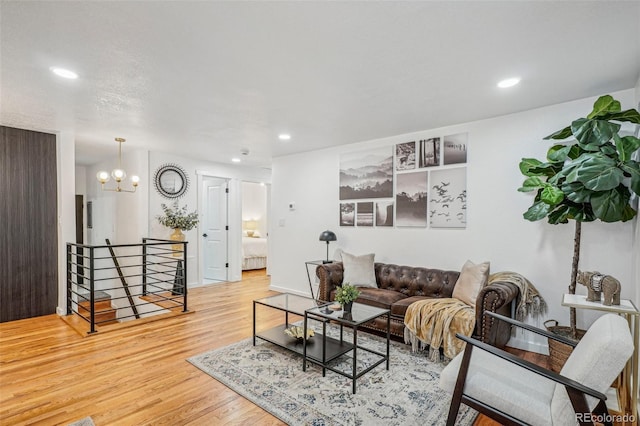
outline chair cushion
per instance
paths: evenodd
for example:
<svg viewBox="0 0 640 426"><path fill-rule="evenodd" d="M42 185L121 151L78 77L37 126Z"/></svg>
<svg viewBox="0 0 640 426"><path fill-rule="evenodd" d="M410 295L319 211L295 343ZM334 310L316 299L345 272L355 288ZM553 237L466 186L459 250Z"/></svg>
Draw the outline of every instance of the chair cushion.
<svg viewBox="0 0 640 426"><path fill-rule="evenodd" d="M342 283L349 283L355 286L360 286L376 288L378 287L376 280L374 265L374 260L375 254L372 253L360 256L356 256L343 251L341 254L344 270Z"/></svg>
<svg viewBox="0 0 640 426"><path fill-rule="evenodd" d="M618 376L633 353L634 346L627 322L623 317L613 314L605 314L596 320L587 331L567 360L560 373L562 375L600 392L605 393L614 379ZM558 384L554 393L551 406L554 425L575 425L575 414L567 393L565 387ZM592 397L587 397L590 409L593 410L598 401Z"/></svg>
<svg viewBox="0 0 640 426"><path fill-rule="evenodd" d="M485 286L487 283L489 275L490 263L486 262L476 265L472 261L468 260L463 266L458 279L453 290L452 297L456 298L469 305L475 307L478 294L481 288Z"/></svg>
<svg viewBox="0 0 640 426"><path fill-rule="evenodd" d="M555 383L514 364L478 348L473 350L464 390L465 394L524 421L532 425L548 426L552 424L550 405ZM445 368L441 374L439 387L453 394L454 389L464 352L456 356Z"/></svg>

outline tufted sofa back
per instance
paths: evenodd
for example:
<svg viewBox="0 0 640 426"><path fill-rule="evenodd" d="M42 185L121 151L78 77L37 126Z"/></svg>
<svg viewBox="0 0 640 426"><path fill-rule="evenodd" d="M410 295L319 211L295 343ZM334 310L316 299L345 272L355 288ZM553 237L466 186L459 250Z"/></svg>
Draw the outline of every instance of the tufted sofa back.
<svg viewBox="0 0 640 426"><path fill-rule="evenodd" d="M453 289L459 276L459 271L446 271L438 269L430 269L421 267L401 266L393 264L379 263L375 263L375 272L376 278L379 288L397 291L409 297L414 296L422 296L438 298L447 298L452 297Z"/></svg>

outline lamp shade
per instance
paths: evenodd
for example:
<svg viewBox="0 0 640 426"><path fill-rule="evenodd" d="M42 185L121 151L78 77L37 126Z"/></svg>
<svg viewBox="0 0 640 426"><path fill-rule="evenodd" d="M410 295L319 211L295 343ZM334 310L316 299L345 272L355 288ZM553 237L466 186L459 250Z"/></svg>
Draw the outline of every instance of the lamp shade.
<svg viewBox="0 0 640 426"><path fill-rule="evenodd" d="M321 232L319 239L321 241L326 241L327 243L330 241L335 241L338 239L337 238L334 232L328 230Z"/></svg>

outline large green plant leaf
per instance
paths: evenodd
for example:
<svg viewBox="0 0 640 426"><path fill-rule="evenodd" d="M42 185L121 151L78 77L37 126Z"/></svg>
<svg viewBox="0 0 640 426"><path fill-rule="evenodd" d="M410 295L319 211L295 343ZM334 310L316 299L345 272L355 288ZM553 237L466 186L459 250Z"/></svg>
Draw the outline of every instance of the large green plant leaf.
<svg viewBox="0 0 640 426"><path fill-rule="evenodd" d="M623 184L613 189L606 191L602 191L594 193L591 198L591 204L596 217L605 222L611 222L624 221L625 217L625 207L628 205L630 197L628 190Z"/></svg>
<svg viewBox="0 0 640 426"><path fill-rule="evenodd" d="M577 221L584 222L590 222L595 220L596 218L593 212L589 203L584 203L580 204L575 204L570 206L569 213L569 218Z"/></svg>
<svg viewBox="0 0 640 426"><path fill-rule="evenodd" d="M560 140L565 139L573 135L572 131L571 126L568 126L564 128L553 133L552 134L545 137L544 140L552 139L556 140Z"/></svg>
<svg viewBox="0 0 640 426"><path fill-rule="evenodd" d="M595 153L583 159L567 176L567 182L571 183L577 181L583 183L586 188L595 191L604 191L612 189L618 186L625 177L621 169L617 167L617 163L612 159L601 153ZM585 155L575 161L581 160Z"/></svg>
<svg viewBox="0 0 640 426"><path fill-rule="evenodd" d="M552 206L555 206L561 202L564 198L564 194L562 190L554 186L547 184L544 188L541 193L541 200L546 203Z"/></svg>
<svg viewBox="0 0 640 426"><path fill-rule="evenodd" d="M581 148L587 151L595 151L599 150L599 147L610 140L615 133L620 129L620 125L608 122L604 120L588 119L581 118L572 122L571 128L573 133L578 140Z"/></svg>
<svg viewBox="0 0 640 426"><path fill-rule="evenodd" d="M535 221L540 220L547 216L547 214L552 210L552 206L542 201L536 201L522 216L527 220L531 221Z"/></svg>
<svg viewBox="0 0 640 426"><path fill-rule="evenodd" d="M640 124L640 112L634 109L630 109L623 111L619 112L607 113L599 117L600 119L607 120L611 120L625 122L631 122L636 124Z"/></svg>
<svg viewBox="0 0 640 426"><path fill-rule="evenodd" d="M553 146L548 150L547 155L548 160L555 163L560 162L564 162L567 158L574 159L578 157L581 154L580 149L577 145L566 145L558 144Z"/></svg>
<svg viewBox="0 0 640 426"><path fill-rule="evenodd" d="M562 223L568 223L568 218L570 209L569 205L561 204L554 210L548 214L548 222L555 225Z"/></svg>
<svg viewBox="0 0 640 426"><path fill-rule="evenodd" d="M640 139L633 136L629 136L621 137L617 135L614 135L614 139L618 153L620 161L625 162L629 160L634 152L640 148Z"/></svg>
<svg viewBox="0 0 640 426"><path fill-rule="evenodd" d="M568 182L564 182L561 188L564 193L566 198L573 202L578 203L584 203L589 201L591 196L595 192L585 188L581 182L575 181L577 182L566 183Z"/></svg>
<svg viewBox="0 0 640 426"><path fill-rule="evenodd" d="M586 117L590 119L595 117L606 113L617 112L621 111L621 105L619 101L615 100L611 95L605 95L598 98L594 104L594 108L592 112Z"/></svg>
<svg viewBox="0 0 640 426"><path fill-rule="evenodd" d="M621 165L621 168L631 176L630 183L630 187L633 192L640 196L640 163L631 160Z"/></svg>
<svg viewBox="0 0 640 426"><path fill-rule="evenodd" d="M547 185L543 180L536 176L535 176L525 179L523 183L522 187L518 188L519 193L520 192L530 192L538 189Z"/></svg>
<svg viewBox="0 0 640 426"><path fill-rule="evenodd" d="M530 172L530 169L537 167L544 163L536 159L532 158L522 158L521 162L519 164L519 168L522 174L526 176L538 176L541 174L535 173L536 174Z"/></svg>

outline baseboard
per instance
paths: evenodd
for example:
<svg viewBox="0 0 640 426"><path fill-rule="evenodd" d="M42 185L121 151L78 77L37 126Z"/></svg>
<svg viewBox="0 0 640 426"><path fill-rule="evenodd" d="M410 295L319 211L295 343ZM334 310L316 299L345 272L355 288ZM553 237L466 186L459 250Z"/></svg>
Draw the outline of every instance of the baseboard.
<svg viewBox="0 0 640 426"><path fill-rule="evenodd" d="M65 316L66 314L66 310L60 307L56 307L56 314L60 316Z"/></svg>
<svg viewBox="0 0 640 426"><path fill-rule="evenodd" d="M296 294L297 295L306 297L310 297L310 294L306 292L296 291L289 288L285 288L272 285L270 285L269 288L270 290L279 292L284 293Z"/></svg>
<svg viewBox="0 0 640 426"><path fill-rule="evenodd" d="M508 341L507 346L518 349L520 349L545 355L549 355L548 348L548 344L542 343L534 342L515 337L513 337Z"/></svg>

